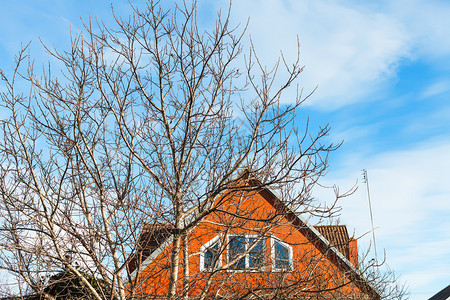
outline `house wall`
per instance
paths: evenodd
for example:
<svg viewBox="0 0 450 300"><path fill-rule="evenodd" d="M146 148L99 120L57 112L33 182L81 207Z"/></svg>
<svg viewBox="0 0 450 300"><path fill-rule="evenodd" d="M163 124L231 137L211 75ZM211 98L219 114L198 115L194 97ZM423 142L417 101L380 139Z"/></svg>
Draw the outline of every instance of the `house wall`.
<svg viewBox="0 0 450 300"><path fill-rule="evenodd" d="M189 269L188 290L190 298L196 298L203 294L210 298L234 299L251 293L260 294L270 294L279 297L293 298L301 296L305 299L316 299L318 294L334 298L338 295L347 295L343 298L351 299L352 295L357 295L361 300L361 293L348 277L332 262L311 241L287 216L282 207L278 207L272 196L266 191L261 192L238 192L226 193L215 202L215 210L190 233L188 247L189 259L187 264L181 259L178 288L179 294L183 295L183 269L185 265ZM222 267L228 263L227 258L226 236L232 234L252 234L265 237L266 255L265 267L261 270L245 271L202 271L200 265L200 247L219 235L222 242ZM139 294L145 299L158 299L167 295L170 266L170 247L166 248L141 273L136 282L139 287ZM293 254L293 266L292 270L280 272L272 270L271 251L271 238L277 238L292 246ZM350 245L351 254L357 253L356 243Z"/></svg>
<svg viewBox="0 0 450 300"><path fill-rule="evenodd" d="M357 240L353 238L350 238L349 243L349 259L351 263L355 266L358 266L359 263L358 258L358 253Z"/></svg>

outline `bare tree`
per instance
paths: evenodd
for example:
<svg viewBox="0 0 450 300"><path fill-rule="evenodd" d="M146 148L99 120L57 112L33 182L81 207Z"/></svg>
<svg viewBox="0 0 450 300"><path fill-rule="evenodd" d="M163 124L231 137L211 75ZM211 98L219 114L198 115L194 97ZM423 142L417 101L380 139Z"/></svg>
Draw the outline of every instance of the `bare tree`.
<svg viewBox="0 0 450 300"><path fill-rule="evenodd" d="M380 262L374 259L366 259L371 251L370 247L367 251L361 253L360 262L359 268L365 276L383 296L382 299L409 299L410 293L408 285L389 267L387 263L386 253L384 253L383 260Z"/></svg>
<svg viewBox="0 0 450 300"><path fill-rule="evenodd" d="M279 191L291 211L328 217L334 213L335 201L327 208L311 199L310 190L327 169L327 155L337 147L321 143L329 130L328 125L313 132L307 127L299 131L295 120L296 114L307 97L295 86L302 69L300 57L286 58L282 55L274 66L267 68L259 60L252 45L244 55L242 41L246 30L230 24L230 11L218 14L214 28L203 32L198 28L196 4L183 3L166 11L151 0L144 9L134 7L133 15L123 18L115 15L116 27L111 28L87 22L84 32L73 36L71 48L65 51L47 49L53 65L36 72L25 46L18 54L13 72L1 75L7 91L1 94L0 181L0 268L9 272L15 294L48 294L48 280L66 271L80 280L80 289L90 297L97 299L121 299L137 297L140 288L128 267L133 262L138 274L144 227L150 234L161 234L161 228L169 228L172 238L167 299L185 298L198 278L189 273L187 263L191 255L188 248L192 229L200 226L212 212L223 211L229 191L250 193L267 187ZM221 223L223 233L237 227L247 228L246 210L240 210L238 204L235 213ZM285 212L277 212L252 221L274 224L257 230L261 237L280 224ZM236 178L244 168L258 176L257 185L236 185ZM244 253L222 266L221 271L230 268L257 246L257 240ZM225 273L212 272L205 285L210 284ZM208 286L204 286L199 298L208 297ZM271 293L277 298L282 289ZM282 288L295 286L295 280ZM253 287L246 292L257 295ZM287 101L281 102L282 97L292 97ZM225 251L225 239L220 250ZM183 284L180 293L180 273Z"/></svg>

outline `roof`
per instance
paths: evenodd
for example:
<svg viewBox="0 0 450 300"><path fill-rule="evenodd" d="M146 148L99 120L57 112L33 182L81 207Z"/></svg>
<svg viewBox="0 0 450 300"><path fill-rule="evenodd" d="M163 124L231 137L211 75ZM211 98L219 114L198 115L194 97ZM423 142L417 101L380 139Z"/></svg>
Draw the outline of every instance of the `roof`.
<svg viewBox="0 0 450 300"><path fill-rule="evenodd" d="M450 285L448 286L430 298L428 299L431 300L445 300L450 299Z"/></svg>
<svg viewBox="0 0 450 300"><path fill-rule="evenodd" d="M339 251L339 245L346 235L348 240L348 232L344 225L335 225L336 227L331 229L324 226L319 226L315 227L309 224L306 219L299 214L292 211L271 188L264 185L257 179L253 176L251 176L250 171L244 171L239 178L246 178L250 185L261 187L259 191L273 207L285 213L286 218L312 243L331 261L344 272L347 272L348 275L361 290L369 294L372 299L381 299L381 292L377 290L349 260L347 256ZM141 260L141 267L142 271L147 266L163 251L172 243L173 237L171 232L164 241L145 258ZM137 274L136 270L131 274L131 278L135 278ZM189 216L195 218L198 212L195 211ZM331 239L327 240L327 235Z"/></svg>
<svg viewBox="0 0 450 300"><path fill-rule="evenodd" d="M349 237L346 225L322 225L313 227L318 230L317 231L328 240L330 244L337 248L337 250L341 253L348 259L350 255L349 250Z"/></svg>
<svg viewBox="0 0 450 300"><path fill-rule="evenodd" d="M137 251L132 256L128 264L128 268L130 273L137 269L138 266L144 261L171 235L173 230L173 226L169 224L152 223L150 224L146 224L142 227L142 231L139 238Z"/></svg>
<svg viewBox="0 0 450 300"><path fill-rule="evenodd" d="M41 292L37 292L33 294L22 296L1 297L0 300L32 300L55 299L69 299L73 300L78 299L89 299L94 298L94 295L84 286L79 277L67 269L65 269L51 276ZM92 286L99 293L104 295L107 299L111 297L110 293L111 287L107 282L88 273L81 271L82 275Z"/></svg>

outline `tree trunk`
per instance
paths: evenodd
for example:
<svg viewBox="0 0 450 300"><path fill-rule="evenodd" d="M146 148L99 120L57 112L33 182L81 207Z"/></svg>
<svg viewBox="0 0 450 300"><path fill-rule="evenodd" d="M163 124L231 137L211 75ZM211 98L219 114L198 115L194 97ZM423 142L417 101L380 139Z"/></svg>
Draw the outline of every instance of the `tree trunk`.
<svg viewBox="0 0 450 300"><path fill-rule="evenodd" d="M169 282L168 295L167 300L171 300L175 299L176 293L177 283L178 279L179 263L181 244L181 238L182 238L179 232L174 232L176 233L172 236L174 237L172 251L171 260L171 264L170 277Z"/></svg>

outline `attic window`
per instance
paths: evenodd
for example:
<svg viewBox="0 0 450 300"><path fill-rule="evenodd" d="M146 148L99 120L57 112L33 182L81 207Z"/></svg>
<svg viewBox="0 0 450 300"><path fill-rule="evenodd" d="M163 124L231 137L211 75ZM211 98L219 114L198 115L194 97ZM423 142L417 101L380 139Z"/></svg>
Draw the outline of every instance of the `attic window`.
<svg viewBox="0 0 450 300"><path fill-rule="evenodd" d="M210 271L221 266L221 259L220 250L221 246L220 239L220 235L219 235L201 247L200 262L200 269L203 271Z"/></svg>
<svg viewBox="0 0 450 300"><path fill-rule="evenodd" d="M232 270L260 269L264 266L265 258L265 239L257 236L258 235L229 235L228 238L228 261L232 261L238 259L230 268Z"/></svg>
<svg viewBox="0 0 450 300"><path fill-rule="evenodd" d="M292 260L293 254L292 247L288 244L276 238L271 238L272 258L272 270L277 271L288 271L292 270L292 265L293 267Z"/></svg>

